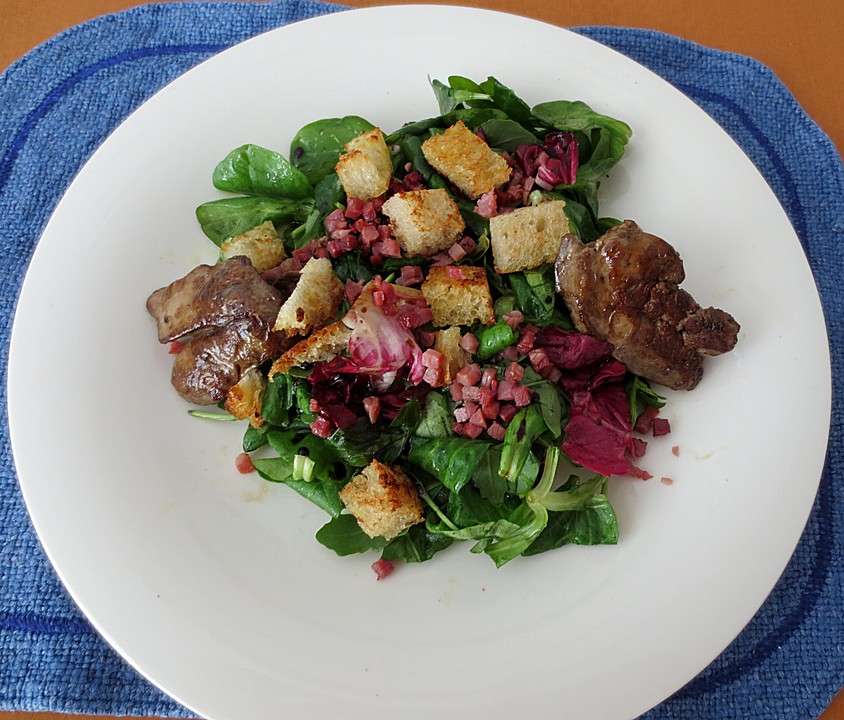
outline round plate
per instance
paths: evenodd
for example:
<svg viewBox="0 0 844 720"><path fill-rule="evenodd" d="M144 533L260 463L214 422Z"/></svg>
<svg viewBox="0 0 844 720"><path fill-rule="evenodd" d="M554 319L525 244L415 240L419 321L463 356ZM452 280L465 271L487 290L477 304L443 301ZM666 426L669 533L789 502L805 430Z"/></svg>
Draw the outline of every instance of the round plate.
<svg viewBox="0 0 844 720"><path fill-rule="evenodd" d="M468 8L406 6L350 11L301 22L252 39L198 66L149 100L104 143L71 186L42 236L23 288L10 349L9 404L15 458L25 499L43 546L71 594L104 637L144 675L191 709L213 720L253 717L420 719L448 707L448 716L631 718L658 703L704 668L741 630L768 595L796 546L817 490L829 422L830 378L826 337L818 296L797 238L770 189L732 140L691 101L641 66L584 37L528 19ZM288 489L238 474L233 465L242 433L240 425L194 420L168 383L171 358L159 344L144 305L149 293L218 255L194 222L195 206L218 195L209 182L212 169L231 149L249 141L286 152L297 128L320 117L360 114L386 130L438 112L428 80L455 73L481 80L493 74L531 103L576 98L630 123L635 132L626 157L602 188L603 213L631 219L675 245L686 262L686 287L701 304L727 308L743 326L736 351L707 361L703 382L692 393L668 393L672 435L652 441L643 463L655 480L614 479L611 490L622 534L618 546L570 547L496 568L488 559L456 546L427 564L402 566L388 581L376 582L367 557L338 558L312 538L327 517ZM72 408L73 423L54 423L45 439L43 407ZM413 51L396 48L397 32L412 34ZM535 48L553 48L553 62L537 62ZM788 453L774 450L787 436Z"/></svg>

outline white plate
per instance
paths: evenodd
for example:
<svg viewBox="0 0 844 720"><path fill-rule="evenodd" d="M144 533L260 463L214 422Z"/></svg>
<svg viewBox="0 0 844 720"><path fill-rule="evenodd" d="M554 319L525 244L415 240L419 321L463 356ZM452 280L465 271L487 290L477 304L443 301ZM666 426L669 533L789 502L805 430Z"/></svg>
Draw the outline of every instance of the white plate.
<svg viewBox="0 0 844 720"><path fill-rule="evenodd" d="M209 718L425 718L445 708L447 716L630 718L655 705L703 669L749 621L783 571L804 527L820 478L828 427L830 378L825 330L813 280L794 232L768 186L728 136L688 99L639 65L585 38L538 22L475 9L406 6L353 11L309 20L257 37L202 64L157 94L111 135L74 181L43 234L23 289L13 334L8 382L11 428L20 482L38 534L64 583L94 625L139 671L188 707ZM604 213L630 218L676 245L687 263L687 287L700 302L730 309L743 326L737 350L707 363L703 383L692 393L670 393L671 436L653 442L643 465L656 476L653 481L615 480L612 491L622 537L617 547L569 548L496 568L460 546L424 565L407 566L377 584L365 556L340 559L312 539L326 516L290 491L235 472L241 427L196 421L169 385L170 356L158 343L143 304L149 293L217 255L194 222L194 207L215 196L209 180L214 165L231 149L248 141L286 151L296 129L317 118L357 113L387 129L437 112L428 80L457 73L479 79L494 75L532 103L561 98L582 99L635 128L628 155L602 190ZM44 407L67 409L69 421L53 422L45 439ZM414 50L396 40L409 31Z"/></svg>

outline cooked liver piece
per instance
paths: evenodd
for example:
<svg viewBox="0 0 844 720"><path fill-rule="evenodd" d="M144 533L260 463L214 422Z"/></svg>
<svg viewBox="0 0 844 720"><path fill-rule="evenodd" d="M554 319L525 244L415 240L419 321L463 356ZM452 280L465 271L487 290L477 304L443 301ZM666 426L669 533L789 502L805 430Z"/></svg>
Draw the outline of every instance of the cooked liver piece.
<svg viewBox="0 0 844 720"><path fill-rule="evenodd" d="M219 328L234 320L249 317L259 317L273 322L283 301L281 294L264 280L246 257L236 256L215 266L201 265L195 268L184 277L152 293L147 302L147 309L156 321L160 343L166 343L209 328Z"/></svg>
<svg viewBox="0 0 844 720"><path fill-rule="evenodd" d="M691 295L678 287L685 277L682 260L674 248L661 238L644 232L632 221L628 220L610 230L593 243L584 244L574 235L565 235L555 267L557 292L562 294L577 330L607 341L614 346L613 355L634 373L673 389L693 389L702 377L702 355L717 355L731 350L736 343L740 325L727 312L714 308L701 308Z"/></svg>
<svg viewBox="0 0 844 720"><path fill-rule="evenodd" d="M202 405L213 404L223 400L245 371L277 355L283 350L282 339L271 330L284 298L279 292L263 280L247 258L235 257L215 266L200 265L182 278L154 292L147 301L147 308L156 321L160 343L165 343L177 339L184 344L175 359L171 378L174 388L189 402Z"/></svg>

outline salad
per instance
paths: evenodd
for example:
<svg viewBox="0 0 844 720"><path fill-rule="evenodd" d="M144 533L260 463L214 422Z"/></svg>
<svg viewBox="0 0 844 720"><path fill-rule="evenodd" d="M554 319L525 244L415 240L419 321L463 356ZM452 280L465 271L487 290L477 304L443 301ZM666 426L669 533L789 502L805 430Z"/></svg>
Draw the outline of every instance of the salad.
<svg viewBox="0 0 844 720"><path fill-rule="evenodd" d="M632 132L624 122L595 112L582 101L556 100L531 107L492 76L480 83L455 75L446 82L431 81L439 112L386 133L360 116L329 118L308 124L295 135L288 154L250 144L235 149L213 170L213 186L232 195L205 203L195 210L201 229L222 251L217 266L202 266L151 296L147 307L158 322L159 338L176 354L172 383L188 401L220 408L190 411L198 417L247 421L237 468L290 488L328 515L315 539L338 554L378 553L373 567L381 578L399 561L422 562L460 541L498 565L572 544L617 543L619 526L607 494L610 476L651 477L636 464L646 450L646 436L668 433L668 421L658 416L665 399L618 358L613 338L587 332L562 289L559 257L564 238L585 246L627 225L599 214L598 185L623 155Z"/></svg>

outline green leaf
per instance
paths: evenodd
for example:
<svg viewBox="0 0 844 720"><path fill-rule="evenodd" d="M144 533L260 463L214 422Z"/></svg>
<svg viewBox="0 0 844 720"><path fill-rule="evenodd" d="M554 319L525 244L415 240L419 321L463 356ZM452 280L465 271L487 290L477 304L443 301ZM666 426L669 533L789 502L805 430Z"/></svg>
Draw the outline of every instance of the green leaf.
<svg viewBox="0 0 844 720"><path fill-rule="evenodd" d="M520 144L540 144L540 139L516 121L508 119L492 119L483 123L480 127L483 133L485 140L490 147L495 148L513 153Z"/></svg>
<svg viewBox="0 0 844 720"><path fill-rule="evenodd" d="M567 405L560 388L556 385L543 378L530 367L525 367L522 383L538 395L538 403L544 422L554 438L558 438L562 435L563 419L563 408Z"/></svg>
<svg viewBox="0 0 844 720"><path fill-rule="evenodd" d="M216 167L212 176L213 185L220 190L247 195L276 197L294 199L303 199L312 195L311 184L305 175L289 163L281 154L254 144L248 144L239 147L229 153Z"/></svg>
<svg viewBox="0 0 844 720"><path fill-rule="evenodd" d="M392 561L401 560L411 563L423 562L429 560L437 553L448 547L453 543L452 539L440 533L432 532L423 524L418 524L410 527L407 531L390 541L383 550L381 558Z"/></svg>
<svg viewBox="0 0 844 720"><path fill-rule="evenodd" d="M453 435L452 427L454 419L452 405L449 399L443 394L437 391L431 391L425 398L420 421L414 434L422 438L445 438Z"/></svg>
<svg viewBox="0 0 844 720"><path fill-rule="evenodd" d="M662 408L665 404L665 398L654 391L645 379L639 376L633 375L626 381L627 398L631 413L631 423L635 426L636 422L645 406L651 406L657 408Z"/></svg>
<svg viewBox="0 0 844 720"><path fill-rule="evenodd" d="M363 118L356 116L347 116L340 118L329 118L312 122L300 129L292 141L290 153L291 162L297 168L315 185L332 172L346 144L363 132L373 129L373 125Z"/></svg>
<svg viewBox="0 0 844 720"><path fill-rule="evenodd" d="M426 439L414 437L411 441L407 460L434 476L452 491L458 491L468 482L482 458L490 446L489 442L456 437Z"/></svg>
<svg viewBox="0 0 844 720"><path fill-rule="evenodd" d="M555 297L553 266L549 264L532 269L507 274L508 282L527 321L539 326L547 325L552 320L555 304Z"/></svg>
<svg viewBox="0 0 844 720"><path fill-rule="evenodd" d="M505 113L509 118L525 126L532 126L536 125L536 119L530 107L510 88L504 85L493 77L490 77L479 86L492 96L494 106Z"/></svg>
<svg viewBox="0 0 844 720"><path fill-rule="evenodd" d="M501 505L507 493L522 496L534 485L539 474L539 462L533 452L529 452L515 481L512 482L500 474L499 469L501 460L502 446L497 445L490 448L478 466L472 478L472 482L483 498L495 505Z"/></svg>
<svg viewBox="0 0 844 720"><path fill-rule="evenodd" d="M265 458L253 459L253 464L260 476L269 481L285 484L293 489L303 497L312 502L333 517L338 517L344 507L339 495L342 483L330 479L316 478L311 481L293 480L293 463L286 458Z"/></svg>
<svg viewBox="0 0 844 720"><path fill-rule="evenodd" d="M509 325L505 321L500 321L495 324L490 326L485 326L477 333L478 347L476 354L480 360L487 360L497 353L503 350L518 340L518 333Z"/></svg>
<svg viewBox="0 0 844 720"><path fill-rule="evenodd" d="M326 215L336 209L338 205L343 204L346 200L346 195L338 176L335 172L331 172L319 181L314 187L314 197L316 208L321 214Z"/></svg>
<svg viewBox="0 0 844 720"><path fill-rule="evenodd" d="M535 105L532 110L532 115L553 129L563 131L579 131L585 133L595 128L607 130L617 142L623 146L628 142L632 134L631 128L622 121L596 112L588 105L581 101L558 100Z"/></svg>
<svg viewBox="0 0 844 720"><path fill-rule="evenodd" d="M270 220L276 225L291 221L296 222L304 222L307 218L313 202L309 201L302 203L289 201L268 197L234 197L207 202L196 208L196 217L203 231L210 240L219 246L232 237L242 234Z"/></svg>
<svg viewBox="0 0 844 720"><path fill-rule="evenodd" d="M339 556L346 556L384 548L387 542L383 537L370 538L360 527L354 516L350 514L344 513L333 518L316 532L316 538L321 544L332 550Z"/></svg>
<svg viewBox="0 0 844 720"><path fill-rule="evenodd" d="M265 424L258 428L248 425L244 433L242 444L244 452L250 453L267 444L267 432L268 426Z"/></svg>
<svg viewBox="0 0 844 720"><path fill-rule="evenodd" d="M521 474L531 452L531 448L534 442L547 428L540 408L535 404L531 404L518 412L513 418L507 428L503 442L499 471L500 475L515 483ZM524 488L525 493L530 488Z"/></svg>

